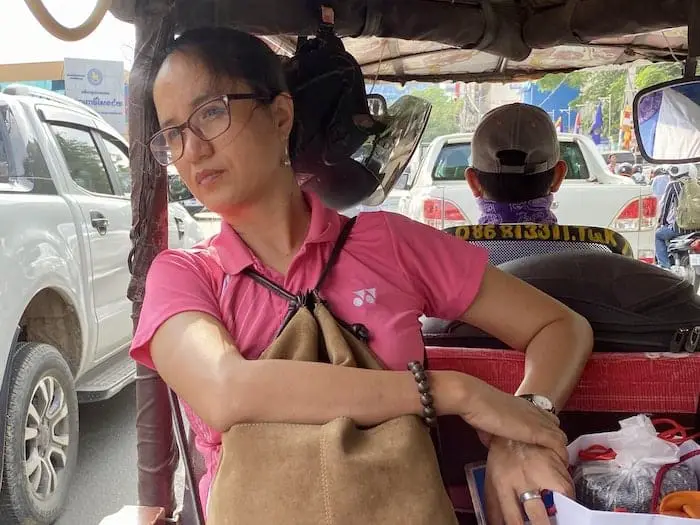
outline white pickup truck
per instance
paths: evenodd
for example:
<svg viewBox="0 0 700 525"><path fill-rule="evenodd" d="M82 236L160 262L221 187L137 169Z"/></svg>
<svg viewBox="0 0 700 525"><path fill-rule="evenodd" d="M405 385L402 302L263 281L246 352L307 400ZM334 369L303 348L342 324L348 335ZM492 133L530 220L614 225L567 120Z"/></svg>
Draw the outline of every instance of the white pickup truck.
<svg viewBox="0 0 700 525"><path fill-rule="evenodd" d="M77 459L78 435L78 402L103 400L115 394L135 378L135 368L127 353L132 334L131 304L126 295L130 274L127 264L132 216L130 199L131 183L126 141L96 113L81 104L51 92L23 86L10 86L0 93L0 322L0 523L53 524L63 507ZM196 221L178 204L169 204L169 240L171 247L190 247L204 237Z"/></svg>
<svg viewBox="0 0 700 525"><path fill-rule="evenodd" d="M649 186L636 185L631 179L610 172L592 141L586 135L560 134L561 157L568 163L568 174L560 189L555 195L553 208L560 224L596 226L612 228L625 236L630 243L637 258L650 262L654 261L654 229L656 220L657 204ZM454 134L436 138L428 148L418 170L407 181L406 185L392 190L388 199L393 204L381 206L441 229L461 224L475 223L479 216L477 204L463 175L471 156L471 134Z"/></svg>

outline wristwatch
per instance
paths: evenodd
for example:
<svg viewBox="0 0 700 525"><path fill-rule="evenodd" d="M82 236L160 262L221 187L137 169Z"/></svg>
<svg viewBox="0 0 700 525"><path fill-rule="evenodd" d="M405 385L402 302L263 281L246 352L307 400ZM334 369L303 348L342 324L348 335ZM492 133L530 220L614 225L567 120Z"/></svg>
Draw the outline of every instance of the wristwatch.
<svg viewBox="0 0 700 525"><path fill-rule="evenodd" d="M526 400L530 402L538 408L556 415L556 410L551 400L546 397L542 395L536 394L523 394L516 396Z"/></svg>

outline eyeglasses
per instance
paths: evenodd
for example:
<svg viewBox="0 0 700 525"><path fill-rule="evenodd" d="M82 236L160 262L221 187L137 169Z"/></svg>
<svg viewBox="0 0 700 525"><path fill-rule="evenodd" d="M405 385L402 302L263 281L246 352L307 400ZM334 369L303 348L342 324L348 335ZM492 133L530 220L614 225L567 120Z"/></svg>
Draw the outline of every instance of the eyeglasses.
<svg viewBox="0 0 700 525"><path fill-rule="evenodd" d="M163 166L171 165L183 156L185 142L184 129L190 129L195 136L205 141L212 141L227 131L231 126L230 102L240 100L251 100L266 101L270 98L250 93L238 93L221 96L204 103L196 108L184 123L162 129L154 134L149 141L149 148L156 161Z"/></svg>

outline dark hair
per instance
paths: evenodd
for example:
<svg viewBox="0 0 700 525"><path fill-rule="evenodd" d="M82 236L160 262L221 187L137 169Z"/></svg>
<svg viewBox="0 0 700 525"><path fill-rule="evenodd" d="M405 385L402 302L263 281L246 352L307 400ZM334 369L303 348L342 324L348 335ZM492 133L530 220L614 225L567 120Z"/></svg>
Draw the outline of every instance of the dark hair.
<svg viewBox="0 0 700 525"><path fill-rule="evenodd" d="M254 94L265 100L271 100L281 93L288 91L281 60L264 41L253 35L227 27L204 27L185 31L171 43L167 49L164 59L176 52L196 56L214 76L243 80L250 86Z"/></svg>
<svg viewBox="0 0 700 525"><path fill-rule="evenodd" d="M486 195L497 202L514 203L522 202L546 196L550 193L550 189L554 180L555 170L553 169L538 173L487 173L476 170L476 176ZM496 155L504 166L521 166L525 164L526 153L516 150L503 150Z"/></svg>

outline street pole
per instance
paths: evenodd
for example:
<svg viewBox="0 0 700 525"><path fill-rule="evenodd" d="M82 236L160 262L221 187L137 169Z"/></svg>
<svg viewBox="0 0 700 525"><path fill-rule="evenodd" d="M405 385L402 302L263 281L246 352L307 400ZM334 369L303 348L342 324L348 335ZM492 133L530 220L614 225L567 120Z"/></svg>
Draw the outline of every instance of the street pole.
<svg viewBox="0 0 700 525"><path fill-rule="evenodd" d="M610 149L613 150L612 145L612 96L608 95L610 96L604 97L600 97L600 100L603 100L607 102L608 110L608 138L610 145Z"/></svg>
<svg viewBox="0 0 700 525"><path fill-rule="evenodd" d="M560 112L562 113L566 112L567 114L567 132L571 133L571 113L572 109L571 108L567 108L565 109L561 109Z"/></svg>

